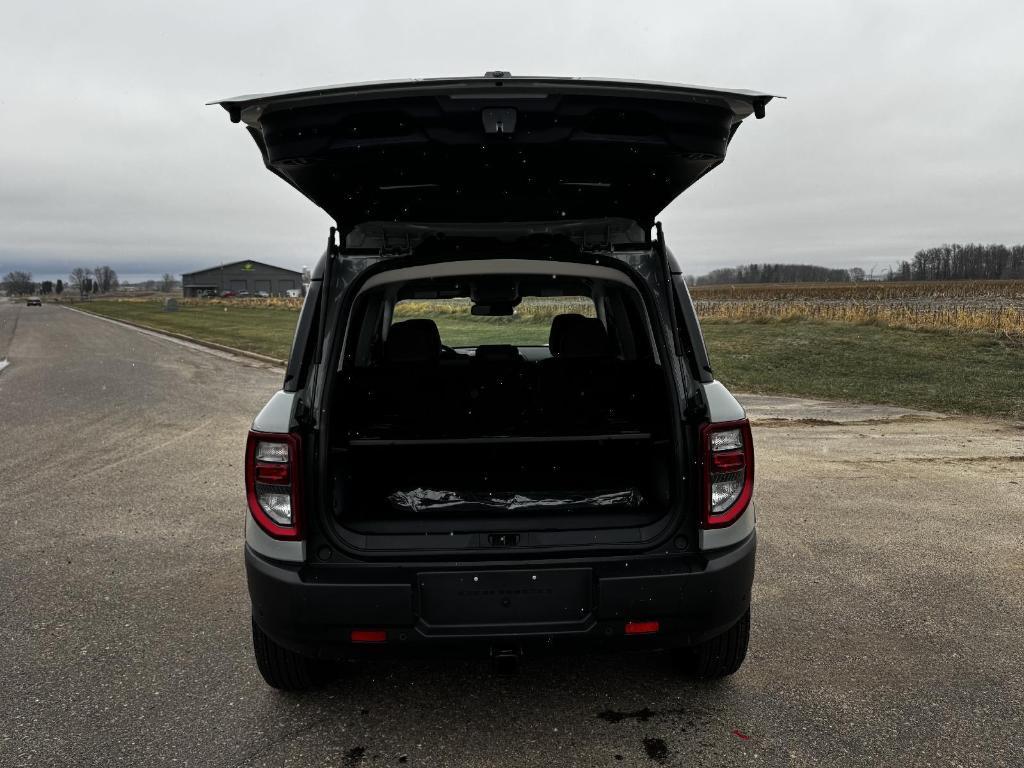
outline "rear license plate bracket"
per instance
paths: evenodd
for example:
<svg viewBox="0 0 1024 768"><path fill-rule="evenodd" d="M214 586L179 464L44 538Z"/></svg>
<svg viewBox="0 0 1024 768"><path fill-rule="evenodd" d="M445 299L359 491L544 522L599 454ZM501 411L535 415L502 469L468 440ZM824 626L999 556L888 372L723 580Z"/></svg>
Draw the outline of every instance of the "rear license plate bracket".
<svg viewBox="0 0 1024 768"><path fill-rule="evenodd" d="M567 568L563 569L463 571L421 573L419 577L419 599L421 619L428 625L439 627L515 625L520 624L573 624L585 621L592 613L592 573L590 568Z"/></svg>

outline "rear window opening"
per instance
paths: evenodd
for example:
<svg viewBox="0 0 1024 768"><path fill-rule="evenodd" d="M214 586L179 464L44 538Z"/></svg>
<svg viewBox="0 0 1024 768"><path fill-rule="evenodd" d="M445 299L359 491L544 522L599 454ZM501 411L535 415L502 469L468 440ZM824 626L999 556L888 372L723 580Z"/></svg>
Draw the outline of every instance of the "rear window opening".
<svg viewBox="0 0 1024 768"><path fill-rule="evenodd" d="M579 315L590 318L596 318L596 309L591 297L529 297L524 297L509 316L480 316L472 314L473 303L470 298L432 299L409 299L400 301L395 305L391 325L408 320L427 319L435 323L443 346L457 349L466 354L473 355L479 346L512 345L525 348L542 348L547 346L552 322L558 315Z"/></svg>
<svg viewBox="0 0 1024 768"><path fill-rule="evenodd" d="M681 472L674 456L669 387L640 292L621 274L607 267L590 267L594 276L515 274L403 279L400 269L375 284L369 281L353 305L331 401L327 463L333 527L345 540L368 549L413 546L461 547L528 546L638 542L662 529L677 496Z"/></svg>

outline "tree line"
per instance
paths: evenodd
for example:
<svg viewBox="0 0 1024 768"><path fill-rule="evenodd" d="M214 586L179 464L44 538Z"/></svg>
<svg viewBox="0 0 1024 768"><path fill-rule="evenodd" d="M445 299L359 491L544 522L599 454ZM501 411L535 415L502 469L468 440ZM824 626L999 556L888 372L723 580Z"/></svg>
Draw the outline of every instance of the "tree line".
<svg viewBox="0 0 1024 768"><path fill-rule="evenodd" d="M38 282L34 281L32 273L25 271L10 271L0 281L0 290L6 291L10 295L18 296L35 294L44 295L54 294L61 295L67 287L78 292L81 298L98 293L107 293L118 288L122 284L115 270L107 265L93 268L78 267L72 270L66 283L59 278L56 282L48 280ZM179 284L171 273L164 273L160 279L140 282L135 284L138 288L149 291L171 292Z"/></svg>
<svg viewBox="0 0 1024 768"><path fill-rule="evenodd" d="M1024 279L1024 245L978 244L945 244L941 246L921 250L915 253L911 260L901 262L897 269L889 272L889 279L909 281L975 279L993 280L1004 279Z"/></svg>
<svg viewBox="0 0 1024 768"><path fill-rule="evenodd" d="M20 295L36 294L45 295L52 294L61 295L66 288L77 290L82 297L96 293L105 293L115 289L120 285L116 271L106 264L92 269L80 267L72 270L67 283L60 279L56 281L45 280L38 282L34 281L32 273L25 271L12 271L7 273L0 282L0 286L10 295Z"/></svg>
<svg viewBox="0 0 1024 768"><path fill-rule="evenodd" d="M884 279L894 281L916 281L974 279L979 280L1024 279L1024 245L946 244L917 251L911 259L900 262L896 268L890 268L877 275L869 275L861 268L842 269L800 264L752 264L717 269L701 276L687 275L685 279L688 285L824 282L858 282L868 279Z"/></svg>
<svg viewBox="0 0 1024 768"><path fill-rule="evenodd" d="M751 264L717 269L698 277L690 276L686 277L687 284L696 285L735 283L785 283L808 282L849 282L856 279L863 279L864 274L862 269L851 270L800 264L766 264Z"/></svg>

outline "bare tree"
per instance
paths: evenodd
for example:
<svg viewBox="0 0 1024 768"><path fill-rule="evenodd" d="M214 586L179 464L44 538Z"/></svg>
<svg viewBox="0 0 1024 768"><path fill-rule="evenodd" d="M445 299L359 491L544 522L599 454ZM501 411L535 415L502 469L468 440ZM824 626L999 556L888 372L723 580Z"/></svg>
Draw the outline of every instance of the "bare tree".
<svg viewBox="0 0 1024 768"><path fill-rule="evenodd" d="M160 287L160 291L166 293L171 291L173 287L174 281L173 276L169 273L164 273L161 280Z"/></svg>
<svg viewBox="0 0 1024 768"><path fill-rule="evenodd" d="M71 271L69 275L69 285L79 291L80 297L84 298L85 294L91 291L91 283L92 271L86 268L78 267Z"/></svg>
<svg viewBox="0 0 1024 768"><path fill-rule="evenodd" d="M911 260L901 262L898 268L892 272L892 279L911 280L986 279L1018 279L1024 277L1024 245L980 244L960 244L954 243L921 250L914 254Z"/></svg>
<svg viewBox="0 0 1024 768"><path fill-rule="evenodd" d="M98 291L105 293L118 286L119 282L117 276L116 271L107 265L95 267L94 273Z"/></svg>
<svg viewBox="0 0 1024 768"><path fill-rule="evenodd" d="M32 293L35 289L35 285L32 279L32 273L21 271L11 271L4 276L3 283L9 294L19 295Z"/></svg>

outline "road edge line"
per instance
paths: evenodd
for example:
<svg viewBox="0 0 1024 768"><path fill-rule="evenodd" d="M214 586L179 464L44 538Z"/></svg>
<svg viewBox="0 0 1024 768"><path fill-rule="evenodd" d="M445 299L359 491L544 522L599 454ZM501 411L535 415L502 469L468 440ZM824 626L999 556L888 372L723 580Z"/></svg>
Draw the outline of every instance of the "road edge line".
<svg viewBox="0 0 1024 768"><path fill-rule="evenodd" d="M287 365L287 361L209 341L127 320L111 318L98 313L73 307L63 304L59 304L62 308L159 337L161 337L185 347L193 346L201 348L200 351L210 352L215 351L230 355L244 357L277 367L283 368Z"/></svg>

